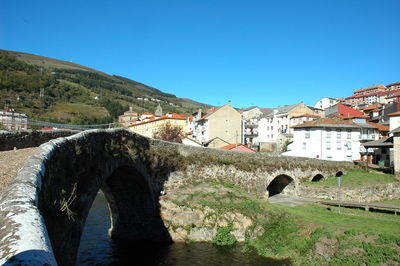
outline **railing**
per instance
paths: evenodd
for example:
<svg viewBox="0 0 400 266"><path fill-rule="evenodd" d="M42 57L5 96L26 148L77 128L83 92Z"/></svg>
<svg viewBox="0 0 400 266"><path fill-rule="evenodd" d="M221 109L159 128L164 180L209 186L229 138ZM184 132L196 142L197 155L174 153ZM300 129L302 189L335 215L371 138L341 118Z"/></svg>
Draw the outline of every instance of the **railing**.
<svg viewBox="0 0 400 266"><path fill-rule="evenodd" d="M116 126L118 124L114 123L103 124L89 125L82 125L64 124L47 122L43 121L31 120L30 119L26 121L15 121L4 123L4 126L9 127L7 126L16 127L28 127L28 128L33 126L38 127L47 127L63 129L84 130L94 129L99 128L112 128Z"/></svg>

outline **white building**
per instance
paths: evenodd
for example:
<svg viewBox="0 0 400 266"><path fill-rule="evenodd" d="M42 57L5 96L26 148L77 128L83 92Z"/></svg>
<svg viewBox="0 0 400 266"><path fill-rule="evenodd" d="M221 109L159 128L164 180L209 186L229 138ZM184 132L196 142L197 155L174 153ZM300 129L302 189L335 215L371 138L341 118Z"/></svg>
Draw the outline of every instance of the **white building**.
<svg viewBox="0 0 400 266"><path fill-rule="evenodd" d="M323 109L323 110L332 106L338 103L338 101L336 99L327 97L325 97L321 99L314 105L314 107L319 109Z"/></svg>
<svg viewBox="0 0 400 266"><path fill-rule="evenodd" d="M320 119L302 124L294 127L293 142L290 146L290 150L282 155L304 157L338 161L347 161L360 160L362 154L366 151L360 144L367 141L377 140L379 137L378 130L374 127L366 123L365 119L349 120L344 120L337 118L320 118Z"/></svg>
<svg viewBox="0 0 400 266"><path fill-rule="evenodd" d="M0 124L10 130L16 130L18 131L23 130L27 130L27 123L28 119L26 115L26 114L15 112L14 108L7 107L3 110L0 110Z"/></svg>
<svg viewBox="0 0 400 266"><path fill-rule="evenodd" d="M303 104L305 103L298 103L300 104L288 105L279 107L275 109L271 112L262 116L260 119L258 127L258 141L261 143L276 143L276 140L279 134L283 133L290 134L294 133L292 127L299 124L303 123L305 121L313 120L319 117L315 112L308 107Z"/></svg>
<svg viewBox="0 0 400 266"><path fill-rule="evenodd" d="M251 148L256 149L254 150L259 150L258 131L258 125L260 118L264 113L264 112L268 112L272 111L272 108L262 108L262 109L258 107L250 107L245 109L244 109L242 113L242 117L244 125L244 144Z"/></svg>
<svg viewBox="0 0 400 266"><path fill-rule="evenodd" d="M399 111L392 113L388 114L389 118L389 131L391 132L400 127L400 111Z"/></svg>

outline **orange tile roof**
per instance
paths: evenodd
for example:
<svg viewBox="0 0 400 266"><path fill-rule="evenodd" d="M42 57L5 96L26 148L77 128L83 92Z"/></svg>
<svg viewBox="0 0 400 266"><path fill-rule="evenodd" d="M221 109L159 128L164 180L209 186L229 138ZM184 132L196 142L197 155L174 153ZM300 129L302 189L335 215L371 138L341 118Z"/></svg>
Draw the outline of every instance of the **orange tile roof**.
<svg viewBox="0 0 400 266"><path fill-rule="evenodd" d="M373 126L377 128L378 128L379 131L389 131L389 127L387 126L386 126L379 124L371 122L367 122L368 124Z"/></svg>
<svg viewBox="0 0 400 266"><path fill-rule="evenodd" d="M374 89L376 88L377 89L382 89L387 88L382 84L378 84L380 85L373 85L366 88L362 88L355 91L353 92L355 93L362 92Z"/></svg>
<svg viewBox="0 0 400 266"><path fill-rule="evenodd" d="M400 111L399 111L392 113L388 114L388 116L396 116L400 115Z"/></svg>
<svg viewBox="0 0 400 266"><path fill-rule="evenodd" d="M307 114L302 114L300 115L292 116L291 118L307 117L317 117L315 118L321 117L319 115Z"/></svg>
<svg viewBox="0 0 400 266"><path fill-rule="evenodd" d="M130 127L131 127L144 124L153 122L162 120L167 119L182 120L186 120L186 118L174 118L165 116L155 117L153 116L148 118L149 120L137 123L129 126Z"/></svg>
<svg viewBox="0 0 400 266"><path fill-rule="evenodd" d="M354 114L350 115L345 115L341 114L337 117L340 118L345 119L360 118L369 118L369 116L367 115Z"/></svg>
<svg viewBox="0 0 400 266"><path fill-rule="evenodd" d="M152 115L154 114L147 112L145 112L141 115Z"/></svg>
<svg viewBox="0 0 400 266"><path fill-rule="evenodd" d="M221 147L220 148L220 149L229 150L235 149L236 147L240 147L240 146L244 147L249 150L255 152L256 152L256 151L240 143L236 144L229 144L225 146Z"/></svg>
<svg viewBox="0 0 400 266"><path fill-rule="evenodd" d="M345 120L338 118L322 118L312 121L308 121L302 124L300 124L292 127L294 128L298 128L315 127L319 127L325 125L335 125L350 126L359 127L361 126L355 123L351 120Z"/></svg>
<svg viewBox="0 0 400 266"><path fill-rule="evenodd" d="M379 104L373 104L368 106L367 106L364 108L361 109L365 111L376 109L382 106Z"/></svg>

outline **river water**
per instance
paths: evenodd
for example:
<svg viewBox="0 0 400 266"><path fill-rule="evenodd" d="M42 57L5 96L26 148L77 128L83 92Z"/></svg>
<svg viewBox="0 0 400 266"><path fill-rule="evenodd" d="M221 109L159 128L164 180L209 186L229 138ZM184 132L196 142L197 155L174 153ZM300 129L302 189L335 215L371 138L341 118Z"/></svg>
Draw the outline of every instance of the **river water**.
<svg viewBox="0 0 400 266"><path fill-rule="evenodd" d="M77 265L180 265L184 266L189 265L209 266L214 265L287 265L289 261L277 261L272 259L261 257L255 254L243 254L241 251L242 247L239 244L232 247L221 247L207 243L173 244L168 246L160 247L141 243L140 245L126 245L122 246L115 243L108 237L108 231L110 224L109 212L105 197L102 193L98 193L87 218L78 253Z"/></svg>

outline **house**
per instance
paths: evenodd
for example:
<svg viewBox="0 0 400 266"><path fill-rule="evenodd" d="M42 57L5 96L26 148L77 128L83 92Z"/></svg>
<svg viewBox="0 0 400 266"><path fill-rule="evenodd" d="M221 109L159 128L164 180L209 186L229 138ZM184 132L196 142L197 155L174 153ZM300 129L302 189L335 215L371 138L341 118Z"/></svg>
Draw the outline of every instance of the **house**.
<svg viewBox="0 0 400 266"><path fill-rule="evenodd" d="M379 139L384 139L388 137L389 137L389 126L384 125L376 123L370 122L368 122L366 123L374 127L378 130L379 134Z"/></svg>
<svg viewBox="0 0 400 266"><path fill-rule="evenodd" d="M273 108L269 108L249 107L251 108L244 109L242 113L243 120L244 124L244 144L251 148L258 150L259 150L258 131L258 124L261 117L263 115L271 113L273 110Z"/></svg>
<svg viewBox="0 0 400 266"><path fill-rule="evenodd" d="M133 132L140 134L144 136L152 138L157 131L168 123L173 126L177 126L181 127L183 133L186 134L187 130L187 119L185 115L181 114L176 114L170 113L163 116L158 117L154 116L146 116L143 121L140 121L134 124L128 126L128 129Z"/></svg>
<svg viewBox="0 0 400 266"><path fill-rule="evenodd" d="M365 106L370 105L376 103L385 104L393 102L393 98L397 99L400 91L400 83L395 82L386 86L381 84L379 85L375 85L365 88L354 91L352 96L344 98L344 103L353 106L353 107L358 106Z"/></svg>
<svg viewBox="0 0 400 266"><path fill-rule="evenodd" d="M134 124L139 118L139 116L137 112L133 111L132 107L129 107L129 110L125 112L121 115L118 117L118 121L120 125L124 127L128 127L130 125Z"/></svg>
<svg viewBox="0 0 400 266"><path fill-rule="evenodd" d="M363 112L360 111L343 104L339 103L335 105L330 107L325 110L325 117L332 117L345 118L360 117L364 117L364 116Z"/></svg>
<svg viewBox="0 0 400 266"><path fill-rule="evenodd" d="M187 136L181 136L182 142L182 144L193 146L200 147L202 146L201 143L198 142L191 138Z"/></svg>
<svg viewBox="0 0 400 266"><path fill-rule="evenodd" d="M204 115L201 109L197 112L193 114L193 119L189 128L192 132L192 137L198 142L204 144L217 137L221 139L230 144L235 143L243 142L243 130L242 117L241 113L232 107L231 108L230 101L229 103L217 108L213 108L206 110ZM211 143L210 147L218 147Z"/></svg>
<svg viewBox="0 0 400 266"><path fill-rule="evenodd" d="M325 97L316 102L318 103L316 103L314 106L316 108L324 110L325 109L334 105L338 103L339 102L335 99L333 98Z"/></svg>
<svg viewBox="0 0 400 266"><path fill-rule="evenodd" d="M388 114L389 118L389 129L391 132L400 127L400 111L396 111L398 112L395 112Z"/></svg>
<svg viewBox="0 0 400 266"><path fill-rule="evenodd" d="M396 82L386 85L386 87L389 88L387 89L391 91L396 90L400 90L400 81L397 82Z"/></svg>
<svg viewBox="0 0 400 266"><path fill-rule="evenodd" d="M382 115L383 105L379 104L371 104L373 105L369 105L361 109L361 110L363 113L365 115L369 117L369 121L377 123L379 123Z"/></svg>
<svg viewBox="0 0 400 266"><path fill-rule="evenodd" d="M0 110L0 124L9 130L14 130L18 131L23 130L27 130L28 119L26 114L17 112L12 108L11 107L7 107L4 109Z"/></svg>
<svg viewBox="0 0 400 266"><path fill-rule="evenodd" d="M240 144L231 144L224 146L220 147L220 149L234 151L246 152L255 153L256 151L244 145L239 143Z"/></svg>
<svg viewBox="0 0 400 266"><path fill-rule="evenodd" d="M148 112L143 112L145 113L140 114L139 119L141 121L145 121L145 120L150 118L155 116L153 114Z"/></svg>
<svg viewBox="0 0 400 266"><path fill-rule="evenodd" d="M279 134L283 133L292 134L293 132L292 127L305 121L313 120L319 116L316 112L302 102L297 104L281 106L272 110L272 111L263 115L260 119L258 125L258 139L260 146L260 150L267 151L276 151L276 141Z"/></svg>
<svg viewBox="0 0 400 266"><path fill-rule="evenodd" d="M218 137L216 137L202 144L202 146L207 147L218 147L218 148L229 144L231 143L228 143L228 142Z"/></svg>
<svg viewBox="0 0 400 266"><path fill-rule="evenodd" d="M389 133L393 134L393 156L394 172L396 176L399 176L400 174L400 126Z"/></svg>
<svg viewBox="0 0 400 266"><path fill-rule="evenodd" d="M338 118L319 118L319 119L294 126L293 142L290 146L291 150L287 152L283 153L283 155L303 157L322 159L327 160L342 161L365 160L366 154L365 149L361 147L361 143L378 139L378 130L374 127L366 123L365 119L359 118L346 120Z"/></svg>
<svg viewBox="0 0 400 266"><path fill-rule="evenodd" d="M369 153L369 159L368 163L370 163L378 165L381 167L389 167L393 166L393 157L392 153L393 147L393 137L388 137L386 138L368 142L366 142L362 144L367 152Z"/></svg>

